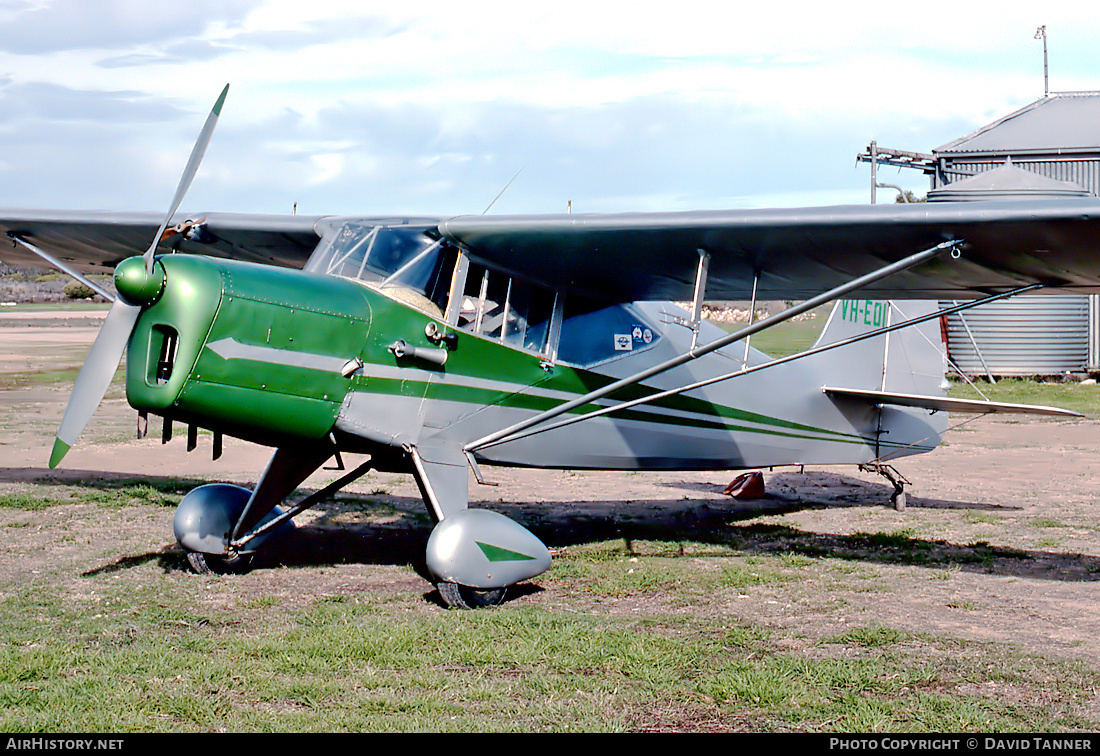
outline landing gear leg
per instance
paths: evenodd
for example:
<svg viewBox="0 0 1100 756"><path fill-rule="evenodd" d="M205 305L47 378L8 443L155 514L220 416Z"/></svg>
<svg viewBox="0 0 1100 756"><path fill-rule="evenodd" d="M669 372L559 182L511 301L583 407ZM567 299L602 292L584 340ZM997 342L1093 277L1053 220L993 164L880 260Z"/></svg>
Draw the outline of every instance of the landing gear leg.
<svg viewBox="0 0 1100 756"><path fill-rule="evenodd" d="M442 445L429 445L407 449L418 485L436 524L426 545L426 565L447 607L467 609L495 606L503 602L509 587L545 571L550 565L550 552L539 539L520 525L501 514L489 510L468 508L468 483L467 460L459 448Z"/></svg>
<svg viewBox="0 0 1100 756"><path fill-rule="evenodd" d="M408 451L412 463L414 476L430 515L436 524L451 516L466 510L468 506L468 482L465 459L447 450L431 449L423 450L412 446ZM498 605L504 600L505 588L486 591L445 579L433 574L441 598L448 608L469 609Z"/></svg>
<svg viewBox="0 0 1100 756"><path fill-rule="evenodd" d="M863 471L876 473L884 477L893 485L894 489L890 497L891 504L896 511L904 511L906 506L906 494L903 486L912 484L894 468L890 465L879 463L869 463L858 466Z"/></svg>

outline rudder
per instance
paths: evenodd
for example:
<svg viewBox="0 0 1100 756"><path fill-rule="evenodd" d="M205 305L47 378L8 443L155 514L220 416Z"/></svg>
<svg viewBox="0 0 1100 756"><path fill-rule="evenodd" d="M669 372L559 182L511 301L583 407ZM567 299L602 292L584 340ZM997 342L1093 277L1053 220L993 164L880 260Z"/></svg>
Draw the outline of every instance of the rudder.
<svg viewBox="0 0 1100 756"><path fill-rule="evenodd" d="M866 339L822 354L821 370L826 377L826 386L882 393L942 397L946 394L945 368L946 360L938 319L932 318L921 323ZM878 408L876 458L886 459L927 451L939 443L947 423L946 412L932 411L922 407L904 407L872 396L858 401L876 404ZM824 346L935 312L938 307L935 301L840 300L835 304L824 329L815 346Z"/></svg>
<svg viewBox="0 0 1100 756"><path fill-rule="evenodd" d="M831 385L842 385L853 388L928 395L944 395L946 388L944 377L946 361L938 320L932 319L919 324L864 340L826 354L825 369ZM823 346L935 312L938 307L935 301L840 300L835 305L815 346Z"/></svg>

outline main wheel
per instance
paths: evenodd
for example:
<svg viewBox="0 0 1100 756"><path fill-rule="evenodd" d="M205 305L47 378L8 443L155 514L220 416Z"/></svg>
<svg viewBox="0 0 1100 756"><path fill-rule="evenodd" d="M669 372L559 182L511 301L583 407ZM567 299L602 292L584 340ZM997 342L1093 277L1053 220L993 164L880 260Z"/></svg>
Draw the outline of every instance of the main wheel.
<svg viewBox="0 0 1100 756"><path fill-rule="evenodd" d="M186 555L189 564L194 572L201 574L240 574L246 571L250 567L253 554L240 554L228 555L206 554L200 552L188 551Z"/></svg>
<svg viewBox="0 0 1100 756"><path fill-rule="evenodd" d="M479 589L451 582L440 582L437 587L442 598L449 608L472 609L500 605L503 601L507 591L506 587L490 589Z"/></svg>
<svg viewBox="0 0 1100 756"><path fill-rule="evenodd" d="M238 553L228 546L230 540L228 535L244 511L252 494L248 489L226 484L206 484L191 491L181 500L173 519L173 530L178 542L186 554L188 562L193 571L200 574L232 574L246 572L252 564L254 552L266 544L269 539L287 534L293 530L293 524L289 519L277 527L247 541L245 553ZM257 525L262 525L283 513L281 507L273 507Z"/></svg>

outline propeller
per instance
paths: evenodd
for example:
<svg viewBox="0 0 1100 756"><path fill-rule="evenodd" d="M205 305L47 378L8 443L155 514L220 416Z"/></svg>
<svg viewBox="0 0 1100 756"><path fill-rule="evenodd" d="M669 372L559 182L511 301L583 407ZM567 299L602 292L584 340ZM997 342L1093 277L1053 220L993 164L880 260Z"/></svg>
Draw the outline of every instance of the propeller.
<svg viewBox="0 0 1100 756"><path fill-rule="evenodd" d="M153 271L154 252L183 199L197 171L205 152L218 119L229 88L228 83L222 91L207 119L193 149L178 186L171 206L154 237L150 246L143 256L145 261L146 272L151 275Z"/></svg>
<svg viewBox="0 0 1100 756"><path fill-rule="evenodd" d="M201 131L185 168L168 213L155 234L150 246L143 256L125 260L115 269L115 281L119 296L112 306L78 375L52 450L49 467L55 468L79 437L102 400L125 351L142 308L155 302L164 288L163 266L159 276L154 276L154 253L191 183L197 171L216 124L229 88L228 83L218 98Z"/></svg>

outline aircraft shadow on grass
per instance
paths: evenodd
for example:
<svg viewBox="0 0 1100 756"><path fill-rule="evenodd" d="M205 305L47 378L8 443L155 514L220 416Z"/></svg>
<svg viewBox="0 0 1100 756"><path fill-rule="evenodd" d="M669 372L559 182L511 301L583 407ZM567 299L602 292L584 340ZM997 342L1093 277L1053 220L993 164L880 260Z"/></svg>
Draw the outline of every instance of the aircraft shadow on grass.
<svg viewBox="0 0 1100 756"><path fill-rule="evenodd" d="M838 474L813 472L804 474L784 473L772 477L764 499L738 500L722 495L722 486L690 482L665 483L667 487L713 493L713 498L675 498L632 501L520 502L478 502L474 505L508 514L554 549L621 538L625 554L639 541L712 544L747 554L790 554L884 564L896 564L1068 582L1100 581L1100 556L998 546L981 541L961 543L894 532L821 533L758 520L768 516L841 507L888 507L890 486ZM344 563L408 565L423 573L423 545L432 528L419 498L345 492L312 508L312 517L300 524L274 548L259 554L253 568L326 566ZM57 471L0 468L0 481L31 481L96 489L117 489L145 484L168 493L182 493L204 481L83 471ZM178 546L174 544L159 551L121 557L85 574L91 575L120 570L155 561L166 571L185 570L186 559ZM993 504L918 497L909 494L907 507L1011 512L1017 508ZM311 491L301 489L296 499Z"/></svg>

